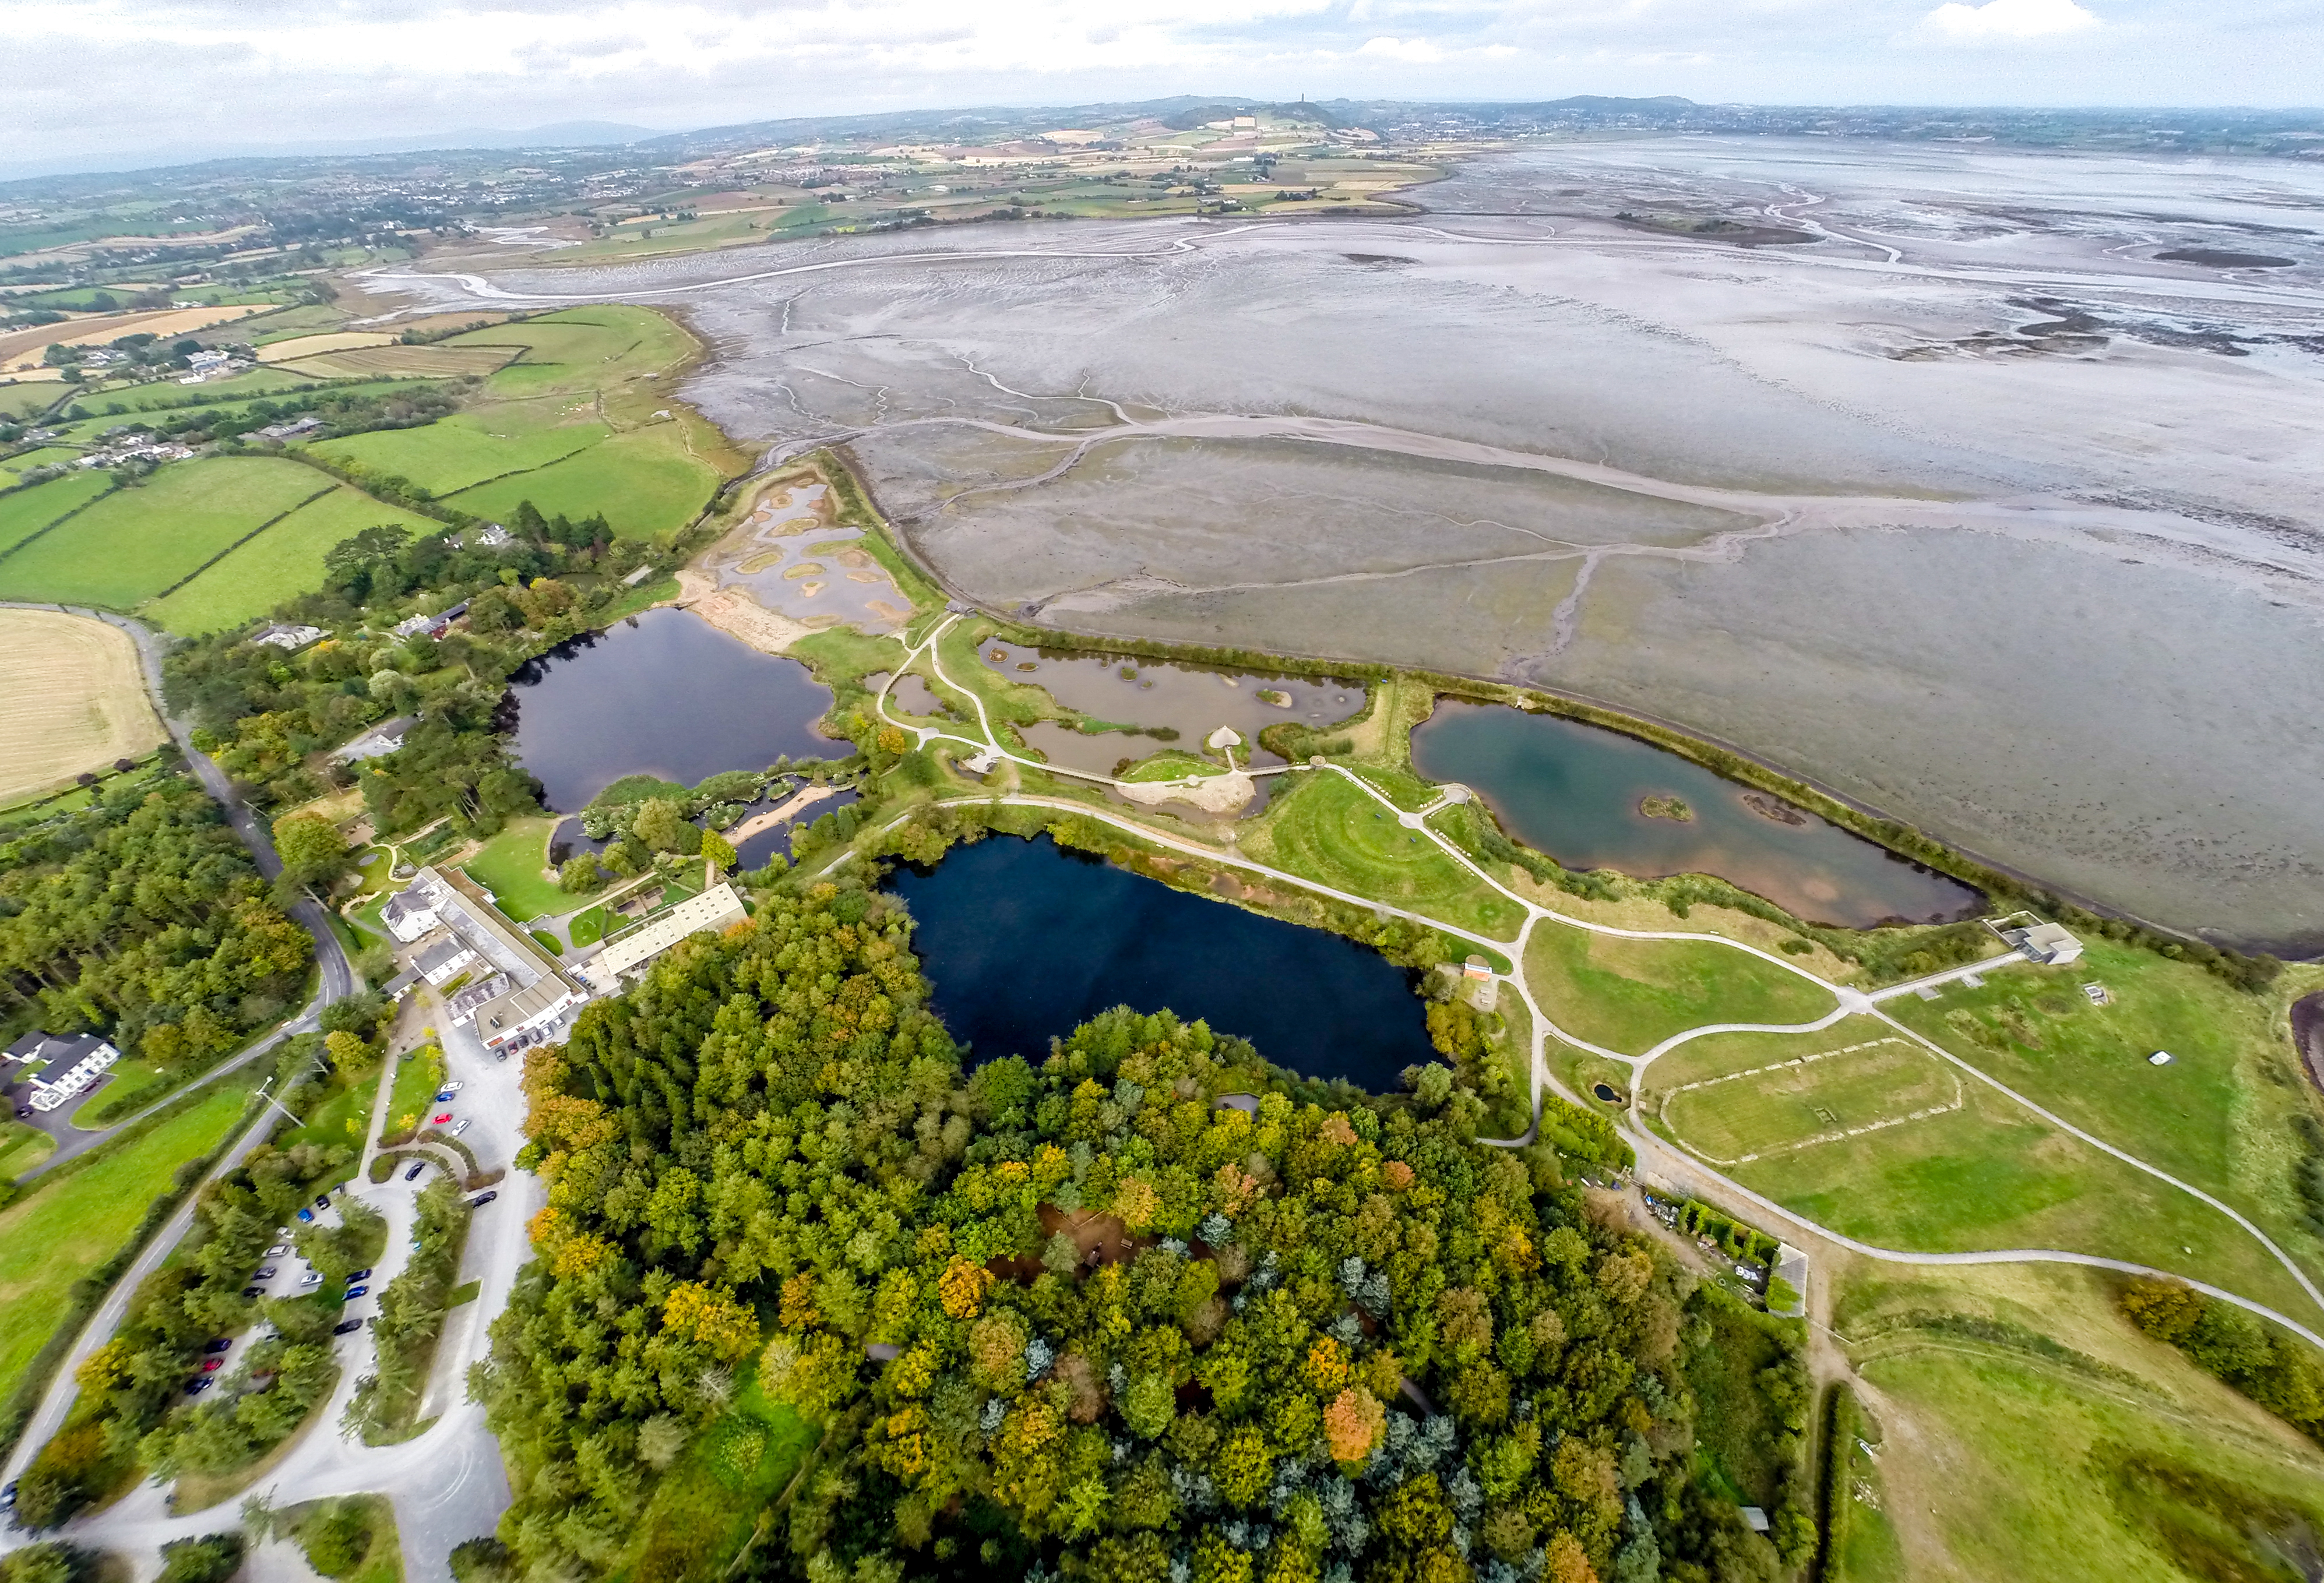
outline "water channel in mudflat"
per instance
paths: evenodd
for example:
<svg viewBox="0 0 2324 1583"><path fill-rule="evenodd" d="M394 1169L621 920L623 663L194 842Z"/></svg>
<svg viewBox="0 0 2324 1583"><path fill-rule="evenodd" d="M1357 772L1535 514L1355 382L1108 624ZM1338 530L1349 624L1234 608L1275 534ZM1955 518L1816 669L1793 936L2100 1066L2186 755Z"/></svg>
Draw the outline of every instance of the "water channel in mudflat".
<svg viewBox="0 0 2324 1583"><path fill-rule="evenodd" d="M630 774L648 774L688 786L724 770L764 768L780 756L828 759L850 750L815 729L834 698L799 662L760 652L681 609L647 610L601 632L578 637L527 663L512 676L501 722L522 767L542 781L549 808L576 812L613 781Z"/></svg>
<svg viewBox="0 0 2324 1583"><path fill-rule="evenodd" d="M1052 1037L1120 1003L1150 1014L1164 1008L1250 1041L1265 1059L1314 1078L1343 1078L1376 1093L1397 1089L1404 1067L1435 1060L1411 974L1355 942L1185 893L1039 839L997 836L954 848L932 870L899 869L889 883L917 920L913 945L934 988L934 1007L979 1062L1012 1054L1044 1059Z"/></svg>
<svg viewBox="0 0 2324 1583"><path fill-rule="evenodd" d="M1459 782L1480 793L1511 834L1574 870L1606 869L1645 879L1694 871L1723 879L1810 921L1862 928L1897 919L1929 923L1968 916L1982 902L1978 892L1774 797L1726 781L1710 770L1636 739L1556 716L1446 699L1411 734L1414 766L1431 780Z"/></svg>

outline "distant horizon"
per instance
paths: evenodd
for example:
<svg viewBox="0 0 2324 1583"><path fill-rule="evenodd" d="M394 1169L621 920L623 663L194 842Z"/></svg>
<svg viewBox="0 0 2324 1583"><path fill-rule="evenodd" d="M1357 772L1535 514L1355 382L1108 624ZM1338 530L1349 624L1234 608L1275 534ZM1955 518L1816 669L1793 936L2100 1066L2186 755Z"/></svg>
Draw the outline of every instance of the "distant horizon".
<svg viewBox="0 0 2324 1583"><path fill-rule="evenodd" d="M1061 101L1042 98L980 100L735 118L710 118L676 125L650 125L615 115L556 120L521 126L458 125L415 131L385 131L365 138L312 138L189 147L180 150L143 149L49 161L0 161L0 182L109 174L131 175L229 161L359 158L392 154L627 146L659 139L696 136L788 122L827 122L983 113L1112 111L1173 101L1264 106L1370 104L1473 108L1550 105L1579 100L1681 103L1708 110L1828 110L1835 113L1921 112L1932 114L2316 116L2324 132L2324 104L2292 106L2225 103L2138 104L1750 98L1704 99L1681 94L1456 94L1418 97L1395 94L1275 96L1183 91L1130 99Z"/></svg>
<svg viewBox="0 0 2324 1583"><path fill-rule="evenodd" d="M317 10L280 0L18 0L9 14L14 69L0 104L0 142L19 169L85 170L152 159L172 164L215 151L434 136L468 127L526 127L589 120L702 128L799 116L1142 102L1193 83L1226 85L1225 97L1484 104L1674 95L1709 105L2073 109L2314 108L2324 10L2260 0L1806 0L1757 12L1703 0L1610 8L1567 0L1204 0L1160 13L1097 14L1067 0L1017 0L1006 6L941 0L678 0L647 8L624 0L388 0L360 11Z"/></svg>

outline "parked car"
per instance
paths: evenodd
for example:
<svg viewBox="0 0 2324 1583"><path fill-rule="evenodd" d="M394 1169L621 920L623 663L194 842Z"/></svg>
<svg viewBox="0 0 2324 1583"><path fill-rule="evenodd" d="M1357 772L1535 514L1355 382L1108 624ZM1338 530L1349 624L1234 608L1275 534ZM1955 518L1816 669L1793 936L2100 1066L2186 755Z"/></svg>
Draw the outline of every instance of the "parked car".
<svg viewBox="0 0 2324 1583"><path fill-rule="evenodd" d="M318 1210L327 1208L330 1202L328 1194L318 1195L315 1200L313 1207Z"/></svg>
<svg viewBox="0 0 2324 1583"><path fill-rule="evenodd" d="M34 1114L30 1105L21 1105L15 1108L15 1115L18 1119L28 1119Z"/></svg>
<svg viewBox="0 0 2324 1583"><path fill-rule="evenodd" d="M284 1243L269 1247L264 1253L266 1257L280 1257L287 1256L293 1250L289 1244Z"/></svg>
<svg viewBox="0 0 2324 1583"><path fill-rule="evenodd" d="M495 1057L497 1061L504 1063L507 1057L507 1052L503 1049L495 1052Z"/></svg>
<svg viewBox="0 0 2324 1583"><path fill-rule="evenodd" d="M464 1118L452 1127L450 1136L456 1138L461 1137L473 1124L473 1118Z"/></svg>
<svg viewBox="0 0 2324 1583"><path fill-rule="evenodd" d="M189 1395L198 1394L210 1387L215 1383L213 1379L206 1376L189 1382L185 1387L185 1394Z"/></svg>
<svg viewBox="0 0 2324 1583"><path fill-rule="evenodd" d="M18 1480L10 1480L4 1487L0 1487L0 1509L13 1509L16 1502L18 1486Z"/></svg>
<svg viewBox="0 0 2324 1583"><path fill-rule="evenodd" d="M344 1335L361 1330L364 1321L360 1318L346 1320L335 1326L332 1334L337 1335Z"/></svg>
<svg viewBox="0 0 2324 1583"><path fill-rule="evenodd" d="M214 1373L224 1367L225 1359L221 1358L210 1358L204 1360L201 1366L202 1369L205 1373Z"/></svg>
<svg viewBox="0 0 2324 1583"><path fill-rule="evenodd" d="M245 1299L254 1299L263 1297L266 1295L263 1288L255 1286L250 1286L244 1289L242 1294Z"/></svg>
<svg viewBox="0 0 2324 1583"><path fill-rule="evenodd" d="M234 1343L231 1338L219 1338L212 1340L207 1344L204 1349L207 1354L221 1354L229 1350Z"/></svg>
<svg viewBox="0 0 2324 1583"><path fill-rule="evenodd" d="M469 1207L473 1209L481 1207L497 1199L497 1191L485 1192L469 1201Z"/></svg>
<svg viewBox="0 0 2324 1583"><path fill-rule="evenodd" d="M314 1211L309 1209L301 1209L298 1213L298 1219L300 1222L311 1224L314 1219Z"/></svg>
<svg viewBox="0 0 2324 1583"><path fill-rule="evenodd" d="M349 1288L345 1294L346 1300L350 1301L364 1296L368 1293L368 1285L356 1285Z"/></svg>
<svg viewBox="0 0 2324 1583"><path fill-rule="evenodd" d="M259 1268L254 1274L254 1280L260 1281L272 1280L279 1272L279 1266L269 1265Z"/></svg>
<svg viewBox="0 0 2324 1583"><path fill-rule="evenodd" d="M453 1091L446 1090L434 1094L434 1102L440 1103L449 1103L453 1101L456 1096Z"/></svg>
<svg viewBox="0 0 2324 1583"><path fill-rule="evenodd" d="M300 1280L300 1284L303 1287L318 1285L324 1280L319 1271L309 1270Z"/></svg>
<svg viewBox="0 0 2324 1583"><path fill-rule="evenodd" d="M403 1179L408 1183L415 1180L426 1170L426 1161L421 1161L414 1164L404 1174Z"/></svg>
<svg viewBox="0 0 2324 1583"><path fill-rule="evenodd" d="M346 1278L350 1283L362 1282L366 1280L373 1275L372 1267L366 1267L351 1273Z"/></svg>
<svg viewBox="0 0 2324 1583"><path fill-rule="evenodd" d="M450 1122L453 1118L451 1111L446 1111L432 1118L431 1125L441 1126Z"/></svg>

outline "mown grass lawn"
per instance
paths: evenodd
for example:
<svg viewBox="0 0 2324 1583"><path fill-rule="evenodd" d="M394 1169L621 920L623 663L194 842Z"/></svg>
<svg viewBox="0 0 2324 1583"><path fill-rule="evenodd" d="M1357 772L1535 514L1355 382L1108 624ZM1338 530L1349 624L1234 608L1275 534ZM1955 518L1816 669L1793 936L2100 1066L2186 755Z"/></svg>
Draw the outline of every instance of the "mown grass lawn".
<svg viewBox="0 0 2324 1583"><path fill-rule="evenodd" d="M0 1396L14 1389L23 1371L48 1339L67 1304L69 1287L118 1249L180 1166L213 1148L242 1113L248 1091L237 1081L221 1085L127 1145L114 1144L62 1180L37 1183L27 1197L0 1213Z"/></svg>
<svg viewBox="0 0 2324 1583"><path fill-rule="evenodd" d="M1736 948L1703 941L1624 939L1545 921L1536 925L1528 941L1526 966L1528 985L1552 1023L1580 1039L1624 1054L1640 1054L1675 1033L1713 1023L1796 1024L1815 1020L1837 1008L1834 994L1814 982Z"/></svg>
<svg viewBox="0 0 2324 1583"><path fill-rule="evenodd" d="M558 914L577 904L578 899L562 891L554 874L545 871L548 840L558 821L554 815L514 819L462 867L472 879L493 893L497 907L512 921L521 924L540 916Z"/></svg>
<svg viewBox="0 0 2324 1583"><path fill-rule="evenodd" d="M46 1131L9 1119L0 1123L0 1180L12 1180L36 1165L54 1152L54 1139Z"/></svg>
<svg viewBox="0 0 2324 1583"><path fill-rule="evenodd" d="M335 487L329 479L303 465L274 458L218 456L171 465L152 474L140 486L118 491L0 561L0 597L80 602L128 610L158 594L267 521Z"/></svg>
<svg viewBox="0 0 2324 1583"><path fill-rule="evenodd" d="M440 1050L432 1045L407 1054L401 1061L395 1072L383 1136L402 1135L413 1131L428 1119L428 1108L444 1079L445 1070Z"/></svg>
<svg viewBox="0 0 2324 1583"><path fill-rule="evenodd" d="M103 495L112 485L110 476L97 472L78 472L20 492L0 496L0 557L5 554L77 508ZM5 576L10 567L7 560L0 558L0 576Z"/></svg>
<svg viewBox="0 0 2324 1583"><path fill-rule="evenodd" d="M440 525L383 503L351 487L341 485L240 546L174 594L148 604L141 612L176 634L189 635L234 627L269 612L276 604L323 586L325 556L335 545L374 525L401 526L416 538L440 529Z"/></svg>
<svg viewBox="0 0 2324 1583"><path fill-rule="evenodd" d="M1297 773L1282 778L1258 830L1243 838L1241 850L1253 859L1346 892L1400 907L1498 938L1513 940L1525 915L1518 903L1500 896L1441 851L1427 835L1401 825L1393 812L1336 772Z"/></svg>

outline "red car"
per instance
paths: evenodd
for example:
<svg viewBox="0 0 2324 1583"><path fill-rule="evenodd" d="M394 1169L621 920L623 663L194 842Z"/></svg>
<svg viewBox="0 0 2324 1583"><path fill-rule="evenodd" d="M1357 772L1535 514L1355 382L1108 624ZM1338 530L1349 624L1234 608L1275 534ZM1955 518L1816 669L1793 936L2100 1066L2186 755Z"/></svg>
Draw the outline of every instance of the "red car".
<svg viewBox="0 0 2324 1583"><path fill-rule="evenodd" d="M432 1125L439 1126L449 1123L453 1119L452 1112L447 1111L435 1116L432 1119Z"/></svg>
<svg viewBox="0 0 2324 1583"><path fill-rule="evenodd" d="M223 1367L225 1360L221 1358L211 1358L205 1360L202 1365L202 1369L204 1373L215 1372Z"/></svg>

